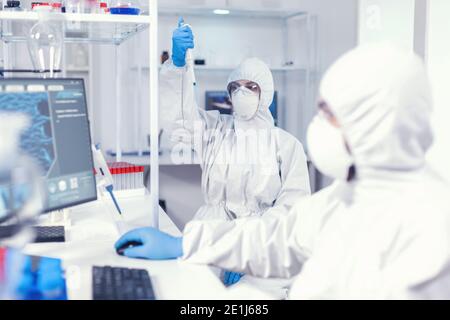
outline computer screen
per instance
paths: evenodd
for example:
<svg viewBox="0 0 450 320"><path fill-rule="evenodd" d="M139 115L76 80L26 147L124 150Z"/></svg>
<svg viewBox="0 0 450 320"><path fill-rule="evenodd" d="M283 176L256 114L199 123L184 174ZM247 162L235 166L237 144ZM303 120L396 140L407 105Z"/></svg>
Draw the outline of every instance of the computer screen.
<svg viewBox="0 0 450 320"><path fill-rule="evenodd" d="M12 78L8 79L0 79L0 111L21 112L27 114L31 122L30 127L24 131L21 137L20 146L23 151L33 157L42 170L44 182L47 189L47 197L44 211L47 212L72 206L97 199L97 193L91 147L91 142L84 84L83 79L33 79Z"/></svg>
<svg viewBox="0 0 450 320"><path fill-rule="evenodd" d="M232 110L231 103L227 91L206 91L205 96L205 110L218 110L222 114L231 114ZM274 119L275 125L279 124L278 123L278 108L277 99L278 95L275 91L272 104L269 108Z"/></svg>
<svg viewBox="0 0 450 320"><path fill-rule="evenodd" d="M205 109L208 110L216 110L220 112L222 114L227 114L231 115L231 111L232 109L230 100L227 91L206 91L205 96Z"/></svg>
<svg viewBox="0 0 450 320"><path fill-rule="evenodd" d="M274 119L275 126L279 125L278 124L278 92L276 91L275 90L273 100L271 105L270 105L269 109Z"/></svg>

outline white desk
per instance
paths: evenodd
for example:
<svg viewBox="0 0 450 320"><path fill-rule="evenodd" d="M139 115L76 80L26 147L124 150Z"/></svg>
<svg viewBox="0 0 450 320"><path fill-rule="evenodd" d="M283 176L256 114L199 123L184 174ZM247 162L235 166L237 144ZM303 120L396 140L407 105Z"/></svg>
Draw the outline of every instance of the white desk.
<svg viewBox="0 0 450 320"><path fill-rule="evenodd" d="M115 254L114 243L120 236L114 220L119 216L111 201L99 201L75 207L70 214L72 225L66 232L66 243L29 244L25 249L26 254L43 255L62 259L66 273L69 299L92 299L92 275L91 271L93 265L101 266L105 265L147 269L150 274L157 299L206 299L223 298L227 291L219 280L207 266L198 266L177 260L163 261L153 261L129 259ZM130 228L139 227L148 225L151 203L150 198L146 196L132 199L119 199L126 225ZM161 208L160 213L160 229L175 236L181 233Z"/></svg>

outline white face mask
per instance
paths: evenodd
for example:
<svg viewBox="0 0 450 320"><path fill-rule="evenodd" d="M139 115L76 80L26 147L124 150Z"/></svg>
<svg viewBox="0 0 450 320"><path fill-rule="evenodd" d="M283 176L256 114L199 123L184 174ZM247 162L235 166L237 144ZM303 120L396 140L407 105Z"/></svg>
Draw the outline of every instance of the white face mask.
<svg viewBox="0 0 450 320"><path fill-rule="evenodd" d="M259 94L253 92L249 89L244 87L240 87L240 88L234 91L232 95L232 100L233 110L235 117L241 120L250 120L256 114L259 104Z"/></svg>
<svg viewBox="0 0 450 320"><path fill-rule="evenodd" d="M307 141L309 153L313 162L318 169L320 171L327 176L342 180L347 180L349 172L349 168L353 165L353 160L346 147L341 131L333 126L326 120L317 116L313 120L308 129L307 136Z"/></svg>

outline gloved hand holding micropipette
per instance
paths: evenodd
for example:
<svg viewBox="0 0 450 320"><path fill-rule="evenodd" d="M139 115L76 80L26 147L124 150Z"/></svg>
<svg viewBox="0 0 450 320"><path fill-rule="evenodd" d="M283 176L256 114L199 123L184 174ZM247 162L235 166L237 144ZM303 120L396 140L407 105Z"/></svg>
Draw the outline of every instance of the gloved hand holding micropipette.
<svg viewBox="0 0 450 320"><path fill-rule="evenodd" d="M172 38L172 60L175 66L180 67L184 67L186 64L186 56L189 49L194 49L194 38L191 27L183 22L184 20L181 16L178 21L178 28L174 30Z"/></svg>
<svg viewBox="0 0 450 320"><path fill-rule="evenodd" d="M196 85L194 70L194 64L191 50L194 48L194 36L192 31L191 26L185 23L183 18L181 16L178 21L178 28L173 32L172 41L172 58L173 64L177 67L183 67L187 65L188 71L192 73L193 84Z"/></svg>

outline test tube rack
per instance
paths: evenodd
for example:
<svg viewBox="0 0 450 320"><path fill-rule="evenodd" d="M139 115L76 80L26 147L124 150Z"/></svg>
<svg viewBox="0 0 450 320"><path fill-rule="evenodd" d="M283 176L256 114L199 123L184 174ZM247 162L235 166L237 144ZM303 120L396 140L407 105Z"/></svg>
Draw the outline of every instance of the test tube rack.
<svg viewBox="0 0 450 320"><path fill-rule="evenodd" d="M144 183L144 166L140 166L132 164L125 162L109 162L108 167L112 176L114 185L114 191L119 197L137 195L142 195L146 194L146 191Z"/></svg>

